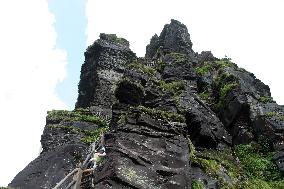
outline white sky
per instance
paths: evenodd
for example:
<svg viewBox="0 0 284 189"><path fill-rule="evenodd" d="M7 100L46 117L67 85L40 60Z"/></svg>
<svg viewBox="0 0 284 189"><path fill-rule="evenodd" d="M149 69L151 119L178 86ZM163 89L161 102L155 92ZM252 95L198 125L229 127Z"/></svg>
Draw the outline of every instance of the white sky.
<svg viewBox="0 0 284 189"><path fill-rule="evenodd" d="M1 151L0 172L0 186L6 186L18 172L22 170L27 164L39 154L40 148L40 138L45 122L46 111L53 108L58 109L67 108L57 97L54 91L57 82L61 80L65 77L66 54L63 50L55 49L56 34L52 25L55 20L53 16L48 11L47 1L43 0L11 0L0 2L0 22L1 26L0 35L0 87L0 147Z"/></svg>
<svg viewBox="0 0 284 189"><path fill-rule="evenodd" d="M193 49L198 52L205 50L211 50L215 56L222 58L226 55L232 58L235 63L253 73L266 84L270 86L274 99L280 104L284 104L284 89L282 88L284 79L283 69L284 67L283 52L284 36L284 0L179 0L145 0L141 1L135 0L88 0L87 5L87 13L88 21L87 34L88 38L87 43L89 45L96 39L101 32L108 33L115 33L129 40L131 45L132 50L140 56L144 56L146 47L154 33L160 34L164 24L169 23L171 18L176 19L187 25L193 44Z"/></svg>
<svg viewBox="0 0 284 189"><path fill-rule="evenodd" d="M187 25L194 47L194 51L211 50L218 57L229 56L240 66L252 72L265 83L271 87L272 94L279 104L284 104L283 88L284 74L282 74L284 66L283 62L284 26L284 0L177 0L173 1L167 0L87 0L87 11L88 25L86 32L88 37L87 44L91 44L101 32L110 33L115 33L129 40L132 48L139 56L144 56L146 46L154 33L159 34L165 24L170 22L171 17ZM9 0L0 2L0 67L0 140L1 158L0 185L7 185L15 175L37 156L40 146L40 138L45 122L46 111L53 109L68 109L55 94L55 85L65 77L66 52L56 48L56 33L53 26L55 20L48 10L47 0Z"/></svg>

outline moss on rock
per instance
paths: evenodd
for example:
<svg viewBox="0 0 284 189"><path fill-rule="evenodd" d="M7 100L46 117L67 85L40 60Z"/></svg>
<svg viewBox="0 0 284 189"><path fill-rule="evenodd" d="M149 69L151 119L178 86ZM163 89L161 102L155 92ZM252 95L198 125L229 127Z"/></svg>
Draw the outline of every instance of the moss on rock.
<svg viewBox="0 0 284 189"><path fill-rule="evenodd" d="M185 54L173 52L167 55L171 56L170 57L174 59L174 63L178 63L176 64L182 63L186 63L188 60L187 56Z"/></svg>
<svg viewBox="0 0 284 189"><path fill-rule="evenodd" d="M62 121L62 122L77 121L87 122L95 124L99 125L97 126L105 127L108 125L106 121L98 116L93 114L92 112L87 109L76 109L72 111L64 110L56 110L48 111L47 120L51 121L52 122L56 122L58 123Z"/></svg>
<svg viewBox="0 0 284 189"><path fill-rule="evenodd" d="M179 122L184 123L186 121L184 116L179 114L170 112L168 111L164 111L153 108L149 108L142 106L138 106L137 109L141 111L154 117L155 118L157 118L173 122Z"/></svg>
<svg viewBox="0 0 284 189"><path fill-rule="evenodd" d="M130 69L137 70L135 71L141 72L149 76L150 77L152 77L156 75L157 74L157 70L151 67L150 67L138 62L134 62L130 64L127 67Z"/></svg>
<svg viewBox="0 0 284 189"><path fill-rule="evenodd" d="M265 145L253 143L245 145L236 145L234 152L229 149L224 150L220 151L212 149L204 149L201 151L196 151L190 139L188 137L188 141L190 152L190 159L192 163L203 169L206 173L210 177L218 180L220 188L237 189L269 189L271 188L282 189L284 185L284 181L283 177L278 170L272 159L274 152L268 149ZM224 173L228 175L230 179L230 182L228 182L228 178L224 177Z"/></svg>
<svg viewBox="0 0 284 189"><path fill-rule="evenodd" d="M165 92L171 93L172 95L176 96L180 94L182 90L186 89L185 88L185 85L183 81L174 81L167 83L165 81L161 80L157 82L159 83L158 84L161 89Z"/></svg>
<svg viewBox="0 0 284 189"><path fill-rule="evenodd" d="M126 39L122 38L116 36L116 34L109 34L101 33L100 35L100 39L107 40L112 42L121 44L129 46L129 43Z"/></svg>
<svg viewBox="0 0 284 189"><path fill-rule="evenodd" d="M274 102L273 98L269 96L261 96L257 98L258 100L259 101L263 103L265 103Z"/></svg>
<svg viewBox="0 0 284 189"><path fill-rule="evenodd" d="M102 133L104 133L108 131L108 127L101 127L97 129L93 130L88 130L77 128L73 126L57 125L48 125L49 128L57 128L64 129L66 132L71 133L75 133L73 134L79 133L77 134L81 134L84 136L81 139L81 141L88 145L98 140Z"/></svg>

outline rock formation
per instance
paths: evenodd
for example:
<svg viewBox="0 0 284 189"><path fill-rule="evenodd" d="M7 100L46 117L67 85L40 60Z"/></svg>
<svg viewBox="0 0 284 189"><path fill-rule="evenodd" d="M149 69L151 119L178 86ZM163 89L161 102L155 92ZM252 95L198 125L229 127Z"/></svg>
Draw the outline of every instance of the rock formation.
<svg viewBox="0 0 284 189"><path fill-rule="evenodd" d="M9 186L13 188L28 189L50 189L83 161L87 154L91 143L96 141L103 132L107 155L99 162L95 170L90 188L139 189L198 189L205 188L212 189L227 188L234 189L239 188L254 189L284 188L284 119L284 107L279 105L272 99L269 88L251 73L239 67L228 58L217 59L209 50L199 53L193 51L189 33L185 25L172 19L170 24L166 24L160 35L154 35L146 49L145 58L139 58L130 50L128 41L113 34L103 34L85 51L85 61L82 67L78 98L74 111L52 111L48 113L46 124L41 140L43 150L40 155L15 177ZM68 181L62 187L68 186Z"/></svg>

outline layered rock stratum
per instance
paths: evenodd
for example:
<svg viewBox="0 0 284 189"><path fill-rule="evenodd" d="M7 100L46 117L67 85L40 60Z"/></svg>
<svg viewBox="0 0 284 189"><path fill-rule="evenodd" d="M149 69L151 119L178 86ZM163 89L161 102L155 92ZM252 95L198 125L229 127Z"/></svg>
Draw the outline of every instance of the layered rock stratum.
<svg viewBox="0 0 284 189"><path fill-rule="evenodd" d="M82 66L76 106L74 111L55 110L48 112L45 128L41 140L43 150L40 155L15 177L9 186L13 188L28 189L50 189L83 161L88 153L89 145L97 140L100 134L104 133L106 155L100 162L93 175L93 185L88 188L139 189L225 189L255 189L284 188L284 107L277 104L271 96L269 87L259 80L251 73L239 67L228 58L217 58L209 51L198 53L192 49L192 43L186 26L173 19L170 24L165 25L160 35L154 35L146 49L145 58L139 58L130 50L128 41L113 34L101 34L99 39L85 51L85 61ZM67 187L68 182L61 187Z"/></svg>

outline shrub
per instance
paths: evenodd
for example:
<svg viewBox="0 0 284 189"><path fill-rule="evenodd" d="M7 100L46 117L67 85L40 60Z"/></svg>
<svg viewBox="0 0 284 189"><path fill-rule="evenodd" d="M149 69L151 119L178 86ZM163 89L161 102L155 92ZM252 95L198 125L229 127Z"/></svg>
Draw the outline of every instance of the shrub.
<svg viewBox="0 0 284 189"><path fill-rule="evenodd" d="M196 68L196 72L197 74L202 76L209 72L211 68L211 66L207 64L208 65L201 66L203 67L198 67Z"/></svg>
<svg viewBox="0 0 284 189"><path fill-rule="evenodd" d="M180 81L175 81L168 83L167 83L164 81L160 80L158 84L159 84L160 87L163 91L168 92L174 95L175 96L179 95L181 91L185 89L185 85L184 82Z"/></svg>
<svg viewBox="0 0 284 189"><path fill-rule="evenodd" d="M238 157L239 158L244 170L247 177L251 179L259 179L267 181L277 180L281 178L281 176L275 164L273 163L272 158L274 153L272 152L267 152L265 153L260 151L260 149L254 144L249 144L247 145L237 145L235 149L236 149L236 153Z"/></svg>

